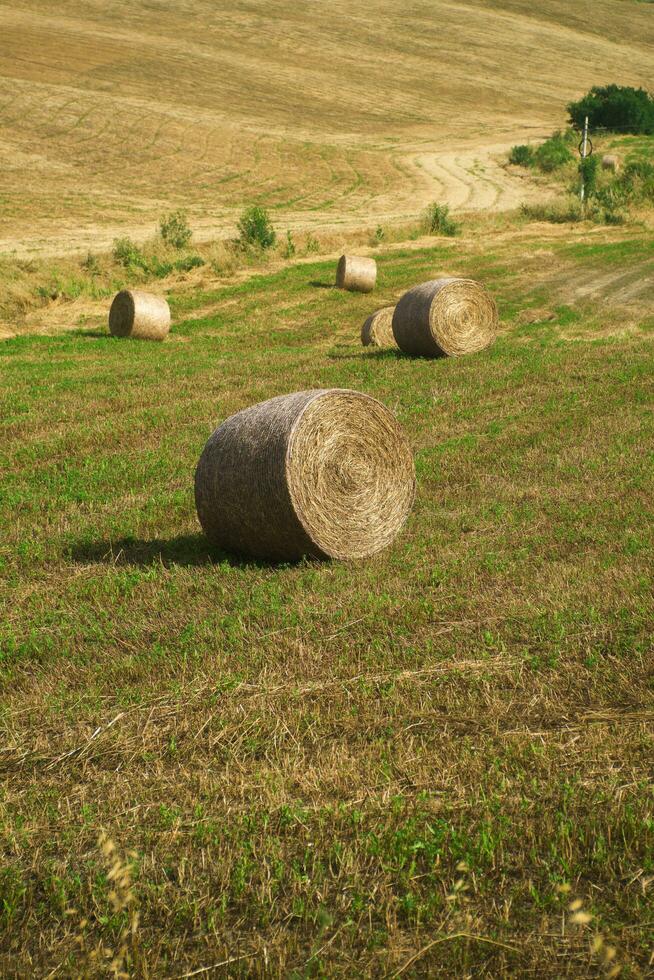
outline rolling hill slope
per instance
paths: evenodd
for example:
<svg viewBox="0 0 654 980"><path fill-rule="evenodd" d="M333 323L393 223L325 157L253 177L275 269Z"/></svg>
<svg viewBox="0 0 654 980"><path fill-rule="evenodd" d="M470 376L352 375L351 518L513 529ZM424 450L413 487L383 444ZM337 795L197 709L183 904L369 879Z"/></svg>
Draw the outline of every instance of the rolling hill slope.
<svg viewBox="0 0 654 980"><path fill-rule="evenodd" d="M654 9L645 5L617 0L569 3L551 0L536 6L517 0L490 3L411 0L400 7L389 0L373 0L361 10L339 0L296 4L238 0L220 4L158 0L83 4L72 0L53 6L40 0L0 7L0 161L3 171L0 250L62 251L108 243L121 229L139 238L166 207L185 206L206 235L230 228L244 202L259 202L280 212L289 227L364 223L407 217L436 196L459 207L512 208L526 191L497 165L496 154L513 141L539 135L563 121L565 102L599 81L647 84L654 73Z"/></svg>

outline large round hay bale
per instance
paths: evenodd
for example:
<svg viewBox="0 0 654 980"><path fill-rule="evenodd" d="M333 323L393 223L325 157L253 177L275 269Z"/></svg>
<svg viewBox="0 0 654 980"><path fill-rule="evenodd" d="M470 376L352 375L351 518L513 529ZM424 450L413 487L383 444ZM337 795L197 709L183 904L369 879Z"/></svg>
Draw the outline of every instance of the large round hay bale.
<svg viewBox="0 0 654 980"><path fill-rule="evenodd" d="M402 296L395 309L392 324L394 337L400 349L409 354L425 356L452 356L475 353L489 346L496 337L498 322L498 314L496 305L492 297L482 285L472 280L455 278L444 278L423 283L414 287Z"/></svg>
<svg viewBox="0 0 654 980"><path fill-rule="evenodd" d="M374 345L380 347L396 347L392 326L392 320L395 307L390 306L378 310L365 320L361 332L361 341L364 346Z"/></svg>
<svg viewBox="0 0 654 980"><path fill-rule="evenodd" d="M619 168L619 159L616 155L610 154L606 154L602 156L602 168L606 170L610 170L614 172L618 172Z"/></svg>
<svg viewBox="0 0 654 980"><path fill-rule="evenodd" d="M339 288L367 293L373 290L376 282L377 268L375 260L367 257L342 255L338 263L336 277L336 284Z"/></svg>
<svg viewBox="0 0 654 980"><path fill-rule="evenodd" d="M409 514L415 491L415 470L410 446L393 414L377 400L358 392L341 389L318 389L277 397L234 414L215 430L205 446L195 474L196 507L203 530L212 543L226 550L273 560L297 560L303 556L351 559L372 555L391 543Z"/></svg>
<svg viewBox="0 0 654 980"><path fill-rule="evenodd" d="M167 301L162 297L139 290L126 290L117 293L111 305L109 316L109 328L112 336L163 341L170 329L171 315Z"/></svg>

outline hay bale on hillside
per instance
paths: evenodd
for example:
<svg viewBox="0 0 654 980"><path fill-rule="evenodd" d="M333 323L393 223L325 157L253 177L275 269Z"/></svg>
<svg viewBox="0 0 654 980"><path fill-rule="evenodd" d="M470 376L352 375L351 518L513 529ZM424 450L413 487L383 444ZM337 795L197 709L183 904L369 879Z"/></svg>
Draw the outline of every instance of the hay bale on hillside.
<svg viewBox="0 0 654 980"><path fill-rule="evenodd" d="M496 336L498 324L498 313L494 300L482 285L472 280L455 278L445 278L426 282L414 287L402 296L396 307L392 323L394 337L400 349L409 354L425 356L454 356L478 352L491 344Z"/></svg>
<svg viewBox="0 0 654 980"><path fill-rule="evenodd" d="M171 316L168 304L164 298L139 290L122 290L114 297L109 314L109 328L112 336L163 341L170 329Z"/></svg>
<svg viewBox="0 0 654 980"><path fill-rule="evenodd" d="M603 170L609 170L617 174L620 164L619 159L616 155L610 154L606 154L602 156L601 162Z"/></svg>
<svg viewBox="0 0 654 980"><path fill-rule="evenodd" d="M227 550L275 560L296 560L304 556L346 559L367 557L390 545L407 517L415 494L415 472L411 450L402 430L392 413L376 400L364 394L344 389L316 389L273 398L234 414L215 430L203 450L195 475L195 495L198 518L210 542Z"/></svg>
<svg viewBox="0 0 654 980"><path fill-rule="evenodd" d="M391 306L378 310L365 320L361 332L361 341L364 346L392 347L396 346L392 328L392 320L395 307Z"/></svg>
<svg viewBox="0 0 654 980"><path fill-rule="evenodd" d="M367 257L342 255L338 263L336 277L336 284L338 288L366 293L373 290L376 282L377 268L375 260Z"/></svg>

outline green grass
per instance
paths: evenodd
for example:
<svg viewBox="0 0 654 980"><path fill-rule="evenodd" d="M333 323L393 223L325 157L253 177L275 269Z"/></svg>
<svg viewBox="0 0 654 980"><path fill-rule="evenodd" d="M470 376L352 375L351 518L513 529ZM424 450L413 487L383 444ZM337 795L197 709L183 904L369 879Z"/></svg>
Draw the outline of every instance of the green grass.
<svg viewBox="0 0 654 980"><path fill-rule="evenodd" d="M116 951L135 907L141 921L122 958L133 976L174 976L227 960L229 976L390 976L424 950L402 976L597 975L602 959L590 952L590 933L599 930L616 948L626 976L647 972L652 940L654 851L652 623L654 459L651 326L622 337L595 335L599 308L551 298L553 287L525 281L523 255L538 245L522 241L518 250L401 249L379 256L379 287L372 297L331 290L334 263L299 265L211 291L173 296L174 330L164 345L118 341L93 331L14 338L0 345L1 401L0 597L6 611L0 625L0 769L0 970L4 975L102 973L109 961L98 944ZM291 390L330 385L360 388L396 411L415 450L420 491L408 525L391 550L360 564L269 565L210 550L199 531L193 506L192 473L206 439L218 421L250 403ZM467 359L430 361L362 349L357 339L364 316L441 267L483 279L499 299L504 329L492 349ZM615 242L551 245L554 256L583 281L589 268L650 259L646 234ZM110 866L96 842L103 827L127 859L133 885L124 901L111 898ZM551 301L555 319L520 327L519 310ZM595 918L588 929L572 924L567 903L578 894Z"/></svg>

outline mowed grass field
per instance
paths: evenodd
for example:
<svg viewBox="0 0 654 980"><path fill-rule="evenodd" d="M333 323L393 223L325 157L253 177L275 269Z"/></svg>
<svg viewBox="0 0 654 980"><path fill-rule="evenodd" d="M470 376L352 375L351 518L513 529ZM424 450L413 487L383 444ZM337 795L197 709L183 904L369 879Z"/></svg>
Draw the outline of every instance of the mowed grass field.
<svg viewBox="0 0 654 980"><path fill-rule="evenodd" d="M378 289L367 297L332 290L334 262L303 263L210 291L172 295L174 330L163 345L113 340L102 328L9 339L0 346L1 402L0 682L3 692L0 720L0 973L4 976L193 976L601 976L617 964L625 977L652 972L654 871L653 521L654 475L652 240L646 228L590 229L527 227L381 253ZM371 393L397 412L415 451L419 487L415 508L395 546L370 561L274 566L211 551L198 530L192 493L193 468L214 425L244 406L285 391L339 385ZM360 348L358 333L364 317L417 282L445 273L483 279L499 301L503 331L493 348L472 358L429 361ZM585 917L568 909L574 898L582 901ZM116 850L97 842L105 831Z"/></svg>
<svg viewBox="0 0 654 980"><path fill-rule="evenodd" d="M301 3L228 0L218 6L205 0L114 0L110 2L23 0L0 8L0 250L28 255L106 249L117 235L149 236L161 212L177 206L188 209L195 229L206 237L233 232L237 216L247 202L271 207L289 227L347 227L412 217L435 198L459 208L516 208L527 192L523 182L509 178L498 162L511 144L542 137L565 120L565 104L594 85L609 81L648 86L654 73L654 19L649 5L628 0L545 0L536 5L525 0L410 0L400 6L393 0L372 0L363 6L341 0Z"/></svg>

